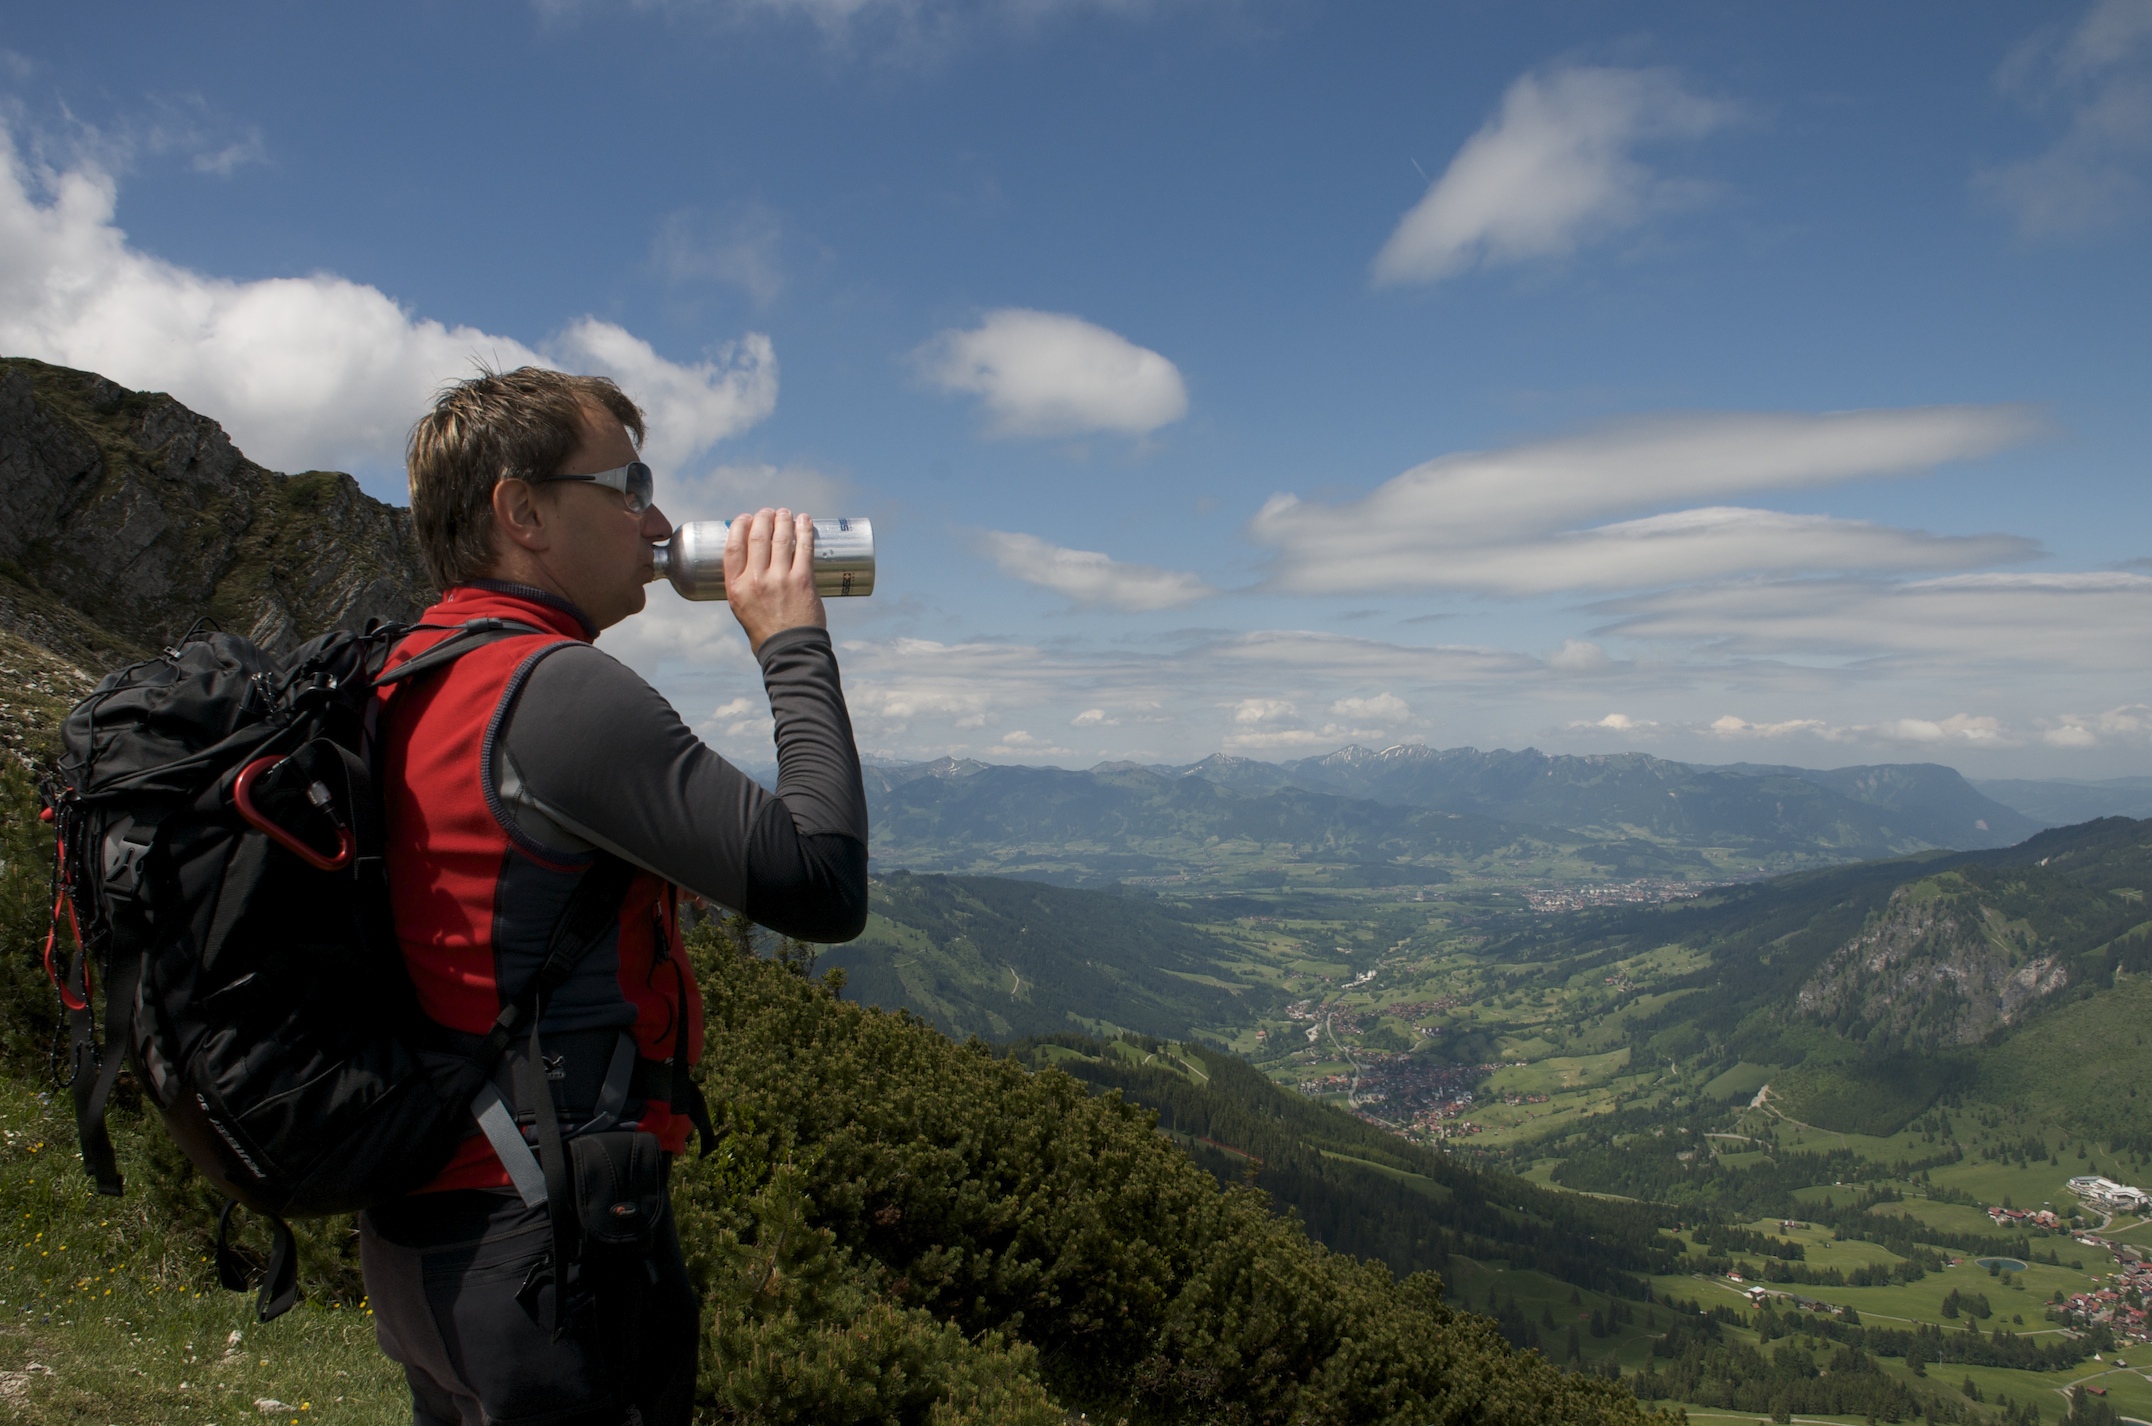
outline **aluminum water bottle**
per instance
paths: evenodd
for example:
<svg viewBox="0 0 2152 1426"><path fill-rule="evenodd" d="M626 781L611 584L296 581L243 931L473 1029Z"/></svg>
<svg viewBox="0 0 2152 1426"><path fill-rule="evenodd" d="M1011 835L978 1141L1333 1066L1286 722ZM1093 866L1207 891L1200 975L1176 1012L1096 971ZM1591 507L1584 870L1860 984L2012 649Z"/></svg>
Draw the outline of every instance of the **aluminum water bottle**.
<svg viewBox="0 0 2152 1426"><path fill-rule="evenodd" d="M653 547L653 579L666 578L682 596L693 601L725 599L724 556L729 520L692 521L676 527L668 542ZM824 598L871 595L875 579L875 555L871 520L863 518L842 517L816 521L813 563L817 590Z"/></svg>

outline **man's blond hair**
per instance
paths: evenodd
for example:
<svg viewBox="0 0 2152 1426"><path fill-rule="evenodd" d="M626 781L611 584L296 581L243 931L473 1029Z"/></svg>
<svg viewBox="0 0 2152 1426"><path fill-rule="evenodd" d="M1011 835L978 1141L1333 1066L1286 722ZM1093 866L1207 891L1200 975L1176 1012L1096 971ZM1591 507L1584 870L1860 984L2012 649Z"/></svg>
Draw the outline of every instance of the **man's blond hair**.
<svg viewBox="0 0 2152 1426"><path fill-rule="evenodd" d="M443 588L482 577L498 558L492 506L493 486L503 478L539 479L557 473L583 439L586 408L606 412L618 419L640 445L644 435L644 414L612 380L525 366L503 373L485 372L447 387L411 432L407 446L407 464L414 520L422 559L431 578Z"/></svg>

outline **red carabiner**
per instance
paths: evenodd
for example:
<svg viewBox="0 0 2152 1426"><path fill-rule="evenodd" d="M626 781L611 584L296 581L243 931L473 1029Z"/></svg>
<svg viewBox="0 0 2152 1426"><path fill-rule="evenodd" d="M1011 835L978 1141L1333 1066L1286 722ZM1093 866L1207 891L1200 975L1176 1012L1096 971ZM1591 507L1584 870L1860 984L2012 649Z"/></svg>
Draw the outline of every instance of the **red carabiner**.
<svg viewBox="0 0 2152 1426"><path fill-rule="evenodd" d="M63 888L52 907L48 935L43 954L43 964L48 977L60 995L63 1005L70 1011L82 1011L88 1009L88 999L74 996L55 964L54 957L61 910L65 907L77 946L80 947L80 935L71 900ZM84 993L86 998L89 988L89 970L85 962L84 973Z"/></svg>
<svg viewBox="0 0 2152 1426"><path fill-rule="evenodd" d="M355 841L348 828L337 827L338 850L332 855L326 856L293 835L256 808L252 795L253 784L264 772L282 761L281 757L272 755L255 760L242 769L233 783L232 796L234 806L243 819L309 865L324 871L338 871L349 865L355 853Z"/></svg>

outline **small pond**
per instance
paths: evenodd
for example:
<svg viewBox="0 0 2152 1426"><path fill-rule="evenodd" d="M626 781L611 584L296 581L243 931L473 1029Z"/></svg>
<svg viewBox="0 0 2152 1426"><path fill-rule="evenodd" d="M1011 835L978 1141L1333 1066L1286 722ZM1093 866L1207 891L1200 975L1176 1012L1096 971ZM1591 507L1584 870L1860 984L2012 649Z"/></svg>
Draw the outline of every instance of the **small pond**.
<svg viewBox="0 0 2152 1426"><path fill-rule="evenodd" d="M2005 1257L1983 1257L1975 1260L1977 1265L1992 1272L2004 1272L2021 1273L2026 1270L2027 1264L2017 1259Z"/></svg>

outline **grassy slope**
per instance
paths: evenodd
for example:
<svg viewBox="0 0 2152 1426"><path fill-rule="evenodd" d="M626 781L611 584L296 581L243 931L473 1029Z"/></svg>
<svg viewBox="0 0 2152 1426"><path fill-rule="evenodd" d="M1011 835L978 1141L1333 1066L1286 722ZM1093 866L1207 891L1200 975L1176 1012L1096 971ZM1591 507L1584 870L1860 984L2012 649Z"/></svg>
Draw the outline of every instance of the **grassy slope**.
<svg viewBox="0 0 2152 1426"><path fill-rule="evenodd" d="M119 1201L92 1196L73 1150L73 1123L64 1096L39 1095L14 1078L0 1078L0 1247L0 1395L19 1420L35 1423L109 1422L143 1426L268 1419L258 1401L284 1401L295 1419L332 1426L390 1426L410 1419L400 1373L376 1349L364 1301L323 1294L318 1274L308 1284L315 1296L275 1324L255 1325L251 1300L219 1289L203 1249L202 1221L175 1231L166 1202L141 1190L156 1172L138 1119L120 1116L115 1137L131 1193Z"/></svg>

